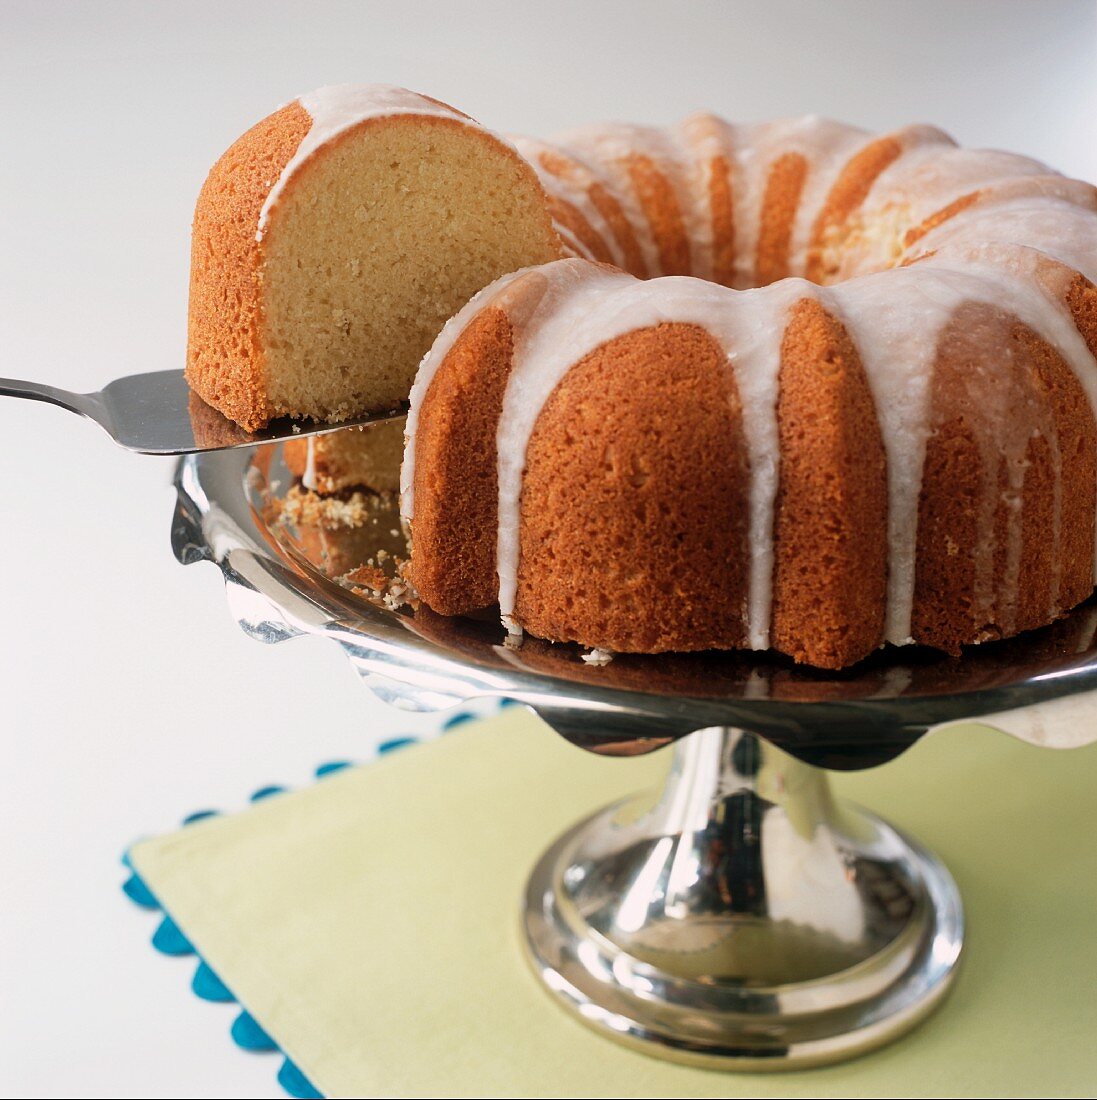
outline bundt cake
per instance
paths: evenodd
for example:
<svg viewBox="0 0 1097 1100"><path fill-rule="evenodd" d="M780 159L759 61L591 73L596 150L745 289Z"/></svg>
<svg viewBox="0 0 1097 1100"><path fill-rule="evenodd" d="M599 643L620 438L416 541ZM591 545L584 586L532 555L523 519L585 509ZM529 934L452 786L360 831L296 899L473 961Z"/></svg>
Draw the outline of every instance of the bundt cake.
<svg viewBox="0 0 1097 1100"><path fill-rule="evenodd" d="M562 252L536 175L513 147L449 106L402 89L370 85L323 88L283 107L248 131L217 161L201 191L194 218L186 379L207 404L251 431L282 415L337 421L362 413L387 410L406 400L417 365L447 318L477 291L502 273L558 257Z"/></svg>
<svg viewBox="0 0 1097 1100"><path fill-rule="evenodd" d="M884 643L924 643L948 650L1049 623L1093 592L1097 512L1097 191L1019 155L961 149L942 131L918 125L881 137L815 117L740 127L703 114L668 129L618 125L580 129L550 142L500 138L442 103L398 88L338 86L300 98L248 131L215 166L200 196L194 228L188 379L203 399L249 429L279 415L338 419L411 400L402 483L404 517L413 538L409 575L427 607L457 615L498 604L507 629L617 652L771 647L813 665L844 668ZM291 462L323 492L370 482L352 441L334 437L290 448Z"/></svg>
<svg viewBox="0 0 1097 1100"><path fill-rule="evenodd" d="M949 650L1046 624L1090 595L1094 586L1097 485L1097 291L1097 191L1017 155L961 150L941 131L916 126L882 138L813 118L742 128L702 114L668 131L617 125L581 130L548 144L517 138L517 147L537 171L569 258L507 275L476 296L449 322L420 367L410 399L401 509L413 539L410 578L427 606L453 616L498 603L508 631L618 652L770 647L816 667L845 668L884 643L917 642Z"/></svg>

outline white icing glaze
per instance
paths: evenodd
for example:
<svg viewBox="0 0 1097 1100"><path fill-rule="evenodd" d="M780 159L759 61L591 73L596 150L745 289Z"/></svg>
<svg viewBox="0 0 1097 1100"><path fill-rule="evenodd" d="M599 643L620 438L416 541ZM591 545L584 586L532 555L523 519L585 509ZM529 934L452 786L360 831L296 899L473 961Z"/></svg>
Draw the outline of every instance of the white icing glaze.
<svg viewBox="0 0 1097 1100"><path fill-rule="evenodd" d="M479 125L451 108L403 88L381 84L324 86L296 100L312 119L311 127L269 191L261 209L256 230L256 240L261 241L271 213L290 178L317 150L343 132L371 118L398 115L416 115L443 118L475 126Z"/></svg>
<svg viewBox="0 0 1097 1100"><path fill-rule="evenodd" d="M793 225L788 257L789 271L803 275L807 265L807 254L817 219L832 188L849 161L877 138L863 131L822 119L811 118L812 125L796 135L798 140L786 151L800 152L807 160L808 168Z"/></svg>
<svg viewBox="0 0 1097 1100"><path fill-rule="evenodd" d="M771 167L796 129L809 130L815 121L814 116L801 120L798 127L795 120L779 120L736 128L732 177L732 194L734 213L736 269L734 286L744 290L754 285L756 274L756 259L760 230L760 218L766 185Z"/></svg>
<svg viewBox="0 0 1097 1100"><path fill-rule="evenodd" d="M825 195L828 181L835 177L850 155L869 138L865 132L813 116L785 119L739 128L733 175L733 196L735 207L737 270L736 287L751 287L756 277L756 261L763 204L772 166L783 154L794 153L802 155L809 164L803 192L820 195L811 205L801 200L794 224L789 256L791 272L803 274L803 256L811 226ZM846 152L842 157L829 150L836 145Z"/></svg>
<svg viewBox="0 0 1097 1100"><path fill-rule="evenodd" d="M727 179L724 186L731 184L735 129L732 124L712 114L699 111L677 125L681 141L693 165L693 200L697 211L694 220L699 236L694 263L704 266L704 278L715 278L715 225L713 221L712 198L713 173L717 171L716 164L722 160L726 165ZM700 275L700 268L695 266L693 274Z"/></svg>
<svg viewBox="0 0 1097 1100"><path fill-rule="evenodd" d="M727 123L712 114L698 113L685 119L670 131L676 140L683 163L682 177L686 184L686 194L679 200L687 205L683 213L686 230L692 245L692 276L707 279L714 279L715 230L711 206L711 186L714 160L719 157L729 157L730 129Z"/></svg>
<svg viewBox="0 0 1097 1100"><path fill-rule="evenodd" d="M1036 249L1078 271L1092 281L1097 280L1097 218L1092 211L1057 198L1037 196L1025 196L997 203L973 206L961 216L945 221L918 241L916 252L930 252L949 246L976 246L988 243L1006 244L1021 243Z"/></svg>
<svg viewBox="0 0 1097 1100"><path fill-rule="evenodd" d="M547 290L516 334L513 360L497 434L499 494L497 553L500 609L509 629L517 627L513 616L519 554L520 498L528 443L543 405L572 365L590 351L623 334L667 320L698 324L710 331L727 350L743 409L743 425L751 474L749 531L750 565L749 623L751 644L759 649L768 646L773 558L772 530L778 466L776 408L779 349L788 310L795 300L816 294L818 288L800 280L788 280L769 288L738 294L696 279L670 277L642 282L620 272L592 268L581 261L565 260L524 275L547 280ZM413 390L407 432L409 441L402 473L402 515L406 521L414 520L414 439L420 406L438 368L473 315L489 304L498 304L501 296L521 275L511 275L491 286L450 323L422 365Z"/></svg>
<svg viewBox="0 0 1097 1100"><path fill-rule="evenodd" d="M748 637L751 648L764 649L770 645L774 559L774 512L779 480L779 438L777 410L780 349L789 310L798 300L816 296L818 289L811 283L791 278L758 290L737 292L718 287L719 295L712 301L713 313L719 311L724 319L712 330L724 347L733 366L743 410L743 424L750 468L750 516L749 527L750 563L747 620ZM736 302L736 310L727 309L727 300ZM718 298L725 300L721 310Z"/></svg>
<svg viewBox="0 0 1097 1100"><path fill-rule="evenodd" d="M307 439L306 463L302 478L302 483L305 488L311 491L317 491L317 480L315 460L316 456L315 437L310 435Z"/></svg>

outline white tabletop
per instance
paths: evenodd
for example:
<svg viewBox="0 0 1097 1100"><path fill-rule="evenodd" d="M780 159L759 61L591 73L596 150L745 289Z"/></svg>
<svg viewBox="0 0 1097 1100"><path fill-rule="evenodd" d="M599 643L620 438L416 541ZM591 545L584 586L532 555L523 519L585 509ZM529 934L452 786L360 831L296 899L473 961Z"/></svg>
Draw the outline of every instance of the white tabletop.
<svg viewBox="0 0 1097 1100"><path fill-rule="evenodd" d="M67 4L6 0L0 8L0 107L4 148L0 163L0 373L90 390L121 374L183 365L190 214L207 167L240 132L282 102L325 82L380 81L406 85L452 102L497 129L540 133L604 117L666 122L702 106L744 120L815 111L882 130L912 121L934 121L968 144L1018 148L1079 176L1097 177L1094 7L1085 0L1041 4L841 3L660 3L478 3L475 17L458 19L453 4L296 3ZM177 566L169 549L171 462L124 454L88 423L46 406L0 400L6 470L0 490L0 601L4 765L0 773L0 1094L39 1096L278 1096L275 1059L239 1053L227 1035L235 1008L200 1003L187 989L194 962L164 959L147 946L156 918L135 909L120 893L119 853L136 836L167 829L196 808L239 806L258 785L307 783L313 765L337 757L365 758L378 739L435 725L397 714L368 698L337 649L314 639L267 647L250 640L231 622L215 568Z"/></svg>

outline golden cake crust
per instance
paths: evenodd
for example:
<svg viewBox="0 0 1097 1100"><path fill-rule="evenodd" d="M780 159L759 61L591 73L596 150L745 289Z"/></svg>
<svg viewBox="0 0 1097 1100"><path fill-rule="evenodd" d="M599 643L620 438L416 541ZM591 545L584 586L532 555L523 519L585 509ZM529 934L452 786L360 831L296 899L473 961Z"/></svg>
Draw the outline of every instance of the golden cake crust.
<svg viewBox="0 0 1097 1100"><path fill-rule="evenodd" d="M266 397L261 338L262 320L261 247L256 235L260 212L272 185L289 162L312 125L310 115L298 103L291 103L258 123L235 142L213 167L198 198L193 226L186 379L191 387L203 400L251 432L267 424L272 411Z"/></svg>
<svg viewBox="0 0 1097 1100"><path fill-rule="evenodd" d="M495 530L497 521L497 477L494 427L499 417L513 350L511 323L503 309L489 308L480 312L451 349L428 391L421 416L422 427L417 437L416 491L422 503L413 529L413 557L408 576L425 601L442 614L463 614L493 604L497 595Z"/></svg>
<svg viewBox="0 0 1097 1100"><path fill-rule="evenodd" d="M691 272L690 246L681 211L673 189L666 176L649 156L634 154L627 159L627 170L636 194L653 233L663 273L667 275L687 275Z"/></svg>
<svg viewBox="0 0 1097 1100"><path fill-rule="evenodd" d="M736 274L736 251L734 198L731 163L725 155L710 158L709 167L708 197L713 227L713 281L725 286L733 286Z"/></svg>
<svg viewBox="0 0 1097 1100"><path fill-rule="evenodd" d="M790 152L779 156L770 169L763 201L755 265L757 286L765 286L789 275L789 251L793 224L808 171L808 161L799 153Z"/></svg>
<svg viewBox="0 0 1097 1100"><path fill-rule="evenodd" d="M813 282L823 282L831 273L827 270L822 251L829 232L841 229L856 209L863 203L880 174L901 155L904 147L896 137L889 136L870 143L849 161L834 184L814 224L805 276Z"/></svg>

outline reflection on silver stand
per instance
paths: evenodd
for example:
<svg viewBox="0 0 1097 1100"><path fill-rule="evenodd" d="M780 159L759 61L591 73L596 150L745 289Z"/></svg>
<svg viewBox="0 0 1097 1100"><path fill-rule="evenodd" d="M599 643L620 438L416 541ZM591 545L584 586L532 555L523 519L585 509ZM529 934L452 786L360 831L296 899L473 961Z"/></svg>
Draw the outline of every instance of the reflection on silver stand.
<svg viewBox="0 0 1097 1100"><path fill-rule="evenodd" d="M730 728L710 728L678 741L668 783L655 799L637 797L607 808L577 825L547 850L527 883L524 924L531 960L542 981L587 1024L616 1039L685 1063L755 1070L800 1067L850 1057L896 1037L929 1013L948 990L960 957L964 921L956 887L942 863L875 817L832 798L825 772L794 760L759 738Z"/></svg>
<svg viewBox="0 0 1097 1100"><path fill-rule="evenodd" d="M573 647L527 641L518 651L504 646L498 624L467 621L361 599L325 575L308 538L272 521L271 499L290 481L276 449L261 449L253 459L236 451L188 458L179 465L172 541L180 562L215 561L225 577L231 609L246 632L267 643L310 634L339 643L374 695L406 710L440 710L483 697L521 701L572 744L607 755L633 755L676 742L670 779L654 797L629 799L578 824L548 849L529 879L524 910L525 937L535 970L552 994L593 1028L649 1053L697 1064L754 1070L800 1067L854 1056L903 1033L939 1004L955 976L965 930L956 885L937 859L877 817L831 798L825 768L855 769L886 763L927 733L972 718L1040 745L1067 748L1097 739L1092 713L1097 681L1097 602L1091 601L1051 628L969 651L960 659L920 651L882 652L845 673L825 674L762 655L732 653L618 657L605 667L589 667ZM377 531L397 535L391 518L378 517Z"/></svg>

